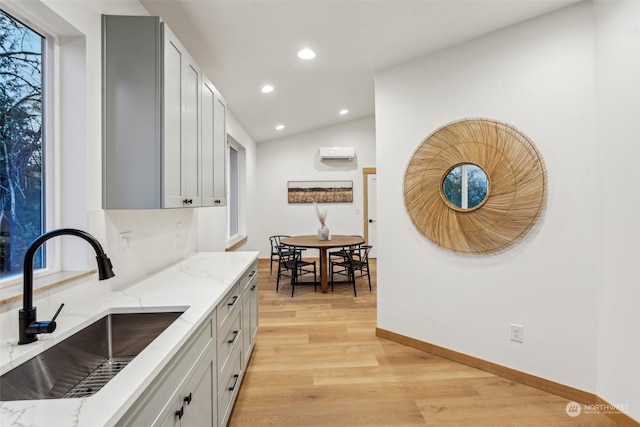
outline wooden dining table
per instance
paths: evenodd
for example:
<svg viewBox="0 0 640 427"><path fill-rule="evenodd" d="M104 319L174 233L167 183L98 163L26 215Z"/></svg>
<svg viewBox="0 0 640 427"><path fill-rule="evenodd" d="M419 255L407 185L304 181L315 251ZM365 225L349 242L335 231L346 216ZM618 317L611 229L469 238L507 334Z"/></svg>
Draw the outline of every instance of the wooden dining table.
<svg viewBox="0 0 640 427"><path fill-rule="evenodd" d="M359 245L365 242L364 237L349 235L332 235L330 240L319 240L317 235L299 235L281 239L281 244L292 247L313 248L319 250L320 264L320 281L322 292L327 294L328 290L328 276L329 272L328 253L328 249L349 246Z"/></svg>

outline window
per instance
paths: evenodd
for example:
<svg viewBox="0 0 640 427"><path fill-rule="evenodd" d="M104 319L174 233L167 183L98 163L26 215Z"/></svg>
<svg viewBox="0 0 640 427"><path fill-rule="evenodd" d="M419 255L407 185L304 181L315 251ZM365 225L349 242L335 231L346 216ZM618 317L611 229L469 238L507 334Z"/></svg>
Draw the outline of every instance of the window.
<svg viewBox="0 0 640 427"><path fill-rule="evenodd" d="M44 67L48 39L0 9L0 280L21 273L24 254L30 243L45 230L45 170L44 165L45 127L46 121L44 115L45 78ZM46 262L44 252L39 250L34 263L36 269L44 269Z"/></svg>
<svg viewBox="0 0 640 427"><path fill-rule="evenodd" d="M239 167L238 158L239 157L238 152L234 147L230 146L229 149L230 174L229 209L229 232L230 238L239 234L238 221L238 171Z"/></svg>
<svg viewBox="0 0 640 427"><path fill-rule="evenodd" d="M242 240L246 234L245 208L244 208L246 188L246 149L228 134L228 157L229 165L227 209L228 215L228 228L227 245L231 246Z"/></svg>

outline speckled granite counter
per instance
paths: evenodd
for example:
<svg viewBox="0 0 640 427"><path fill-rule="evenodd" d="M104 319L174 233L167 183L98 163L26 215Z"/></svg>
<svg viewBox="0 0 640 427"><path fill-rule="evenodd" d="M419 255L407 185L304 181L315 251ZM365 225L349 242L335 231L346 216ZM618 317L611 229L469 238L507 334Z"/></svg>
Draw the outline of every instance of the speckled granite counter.
<svg viewBox="0 0 640 427"><path fill-rule="evenodd" d="M121 372L93 396L79 399L61 399L0 402L0 424L4 427L15 426L78 427L112 426L119 420L212 311L225 294L258 257L258 252L213 252L196 254L122 291L112 292L105 298L89 302L80 309L63 310L57 320L58 326L56 333L42 337L38 342L21 346L17 346L17 338L0 344L0 374L3 374L111 312L127 312L187 310L160 335Z"/></svg>

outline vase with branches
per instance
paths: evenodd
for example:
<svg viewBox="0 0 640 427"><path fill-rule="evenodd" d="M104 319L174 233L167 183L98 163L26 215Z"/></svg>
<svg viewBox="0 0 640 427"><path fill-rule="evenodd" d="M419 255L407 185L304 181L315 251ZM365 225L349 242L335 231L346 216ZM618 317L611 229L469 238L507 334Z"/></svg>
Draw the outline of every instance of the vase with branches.
<svg viewBox="0 0 640 427"><path fill-rule="evenodd" d="M329 236L329 230L325 224L327 215L327 210L321 211L317 204L314 204L319 222L320 222L320 226L318 230L318 240L328 240Z"/></svg>

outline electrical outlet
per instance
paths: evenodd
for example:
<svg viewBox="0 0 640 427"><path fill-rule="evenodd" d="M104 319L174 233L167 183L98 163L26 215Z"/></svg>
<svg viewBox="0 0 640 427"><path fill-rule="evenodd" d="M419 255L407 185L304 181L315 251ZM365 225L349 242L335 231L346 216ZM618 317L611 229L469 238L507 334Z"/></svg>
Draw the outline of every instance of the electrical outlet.
<svg viewBox="0 0 640 427"><path fill-rule="evenodd" d="M523 343L523 326L521 325L514 324L510 324L510 337L511 341Z"/></svg>
<svg viewBox="0 0 640 427"><path fill-rule="evenodd" d="M131 232L129 231L125 231L127 232L121 232L119 235L119 253L124 253L128 251L129 250L130 242L130 238Z"/></svg>

